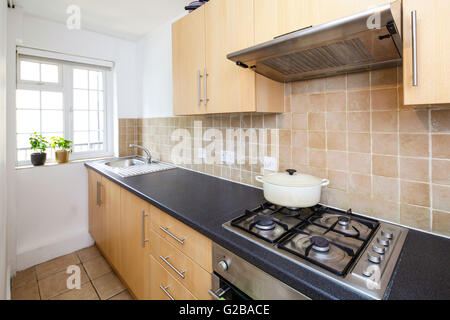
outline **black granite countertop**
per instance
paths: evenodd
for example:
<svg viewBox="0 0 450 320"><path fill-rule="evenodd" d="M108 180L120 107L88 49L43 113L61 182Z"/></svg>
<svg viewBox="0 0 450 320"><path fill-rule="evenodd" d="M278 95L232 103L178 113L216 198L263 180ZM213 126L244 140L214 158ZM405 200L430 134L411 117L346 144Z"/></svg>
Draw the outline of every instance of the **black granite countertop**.
<svg viewBox="0 0 450 320"><path fill-rule="evenodd" d="M224 229L222 224L242 214L244 209L251 209L264 202L263 192L259 189L231 182L199 173L179 168L135 177L123 178L107 170L101 165L104 161L86 163L87 167L91 168L177 219L261 269L289 285L312 299L363 299L367 298L342 285L299 266L288 260L280 257ZM450 240L416 231L410 231L397 268L387 294L388 299L450 299Z"/></svg>

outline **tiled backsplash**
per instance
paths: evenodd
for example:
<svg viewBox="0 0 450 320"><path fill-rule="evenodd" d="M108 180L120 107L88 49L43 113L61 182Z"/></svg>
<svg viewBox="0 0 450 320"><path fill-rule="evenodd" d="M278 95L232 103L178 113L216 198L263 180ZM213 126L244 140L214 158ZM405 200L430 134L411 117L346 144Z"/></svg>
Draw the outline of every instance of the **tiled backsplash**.
<svg viewBox="0 0 450 320"><path fill-rule="evenodd" d="M402 68L382 70L286 84L285 113L276 115L242 114L148 119L120 119L120 155L126 155L136 153L128 148L128 143L138 143L148 147L164 161L170 161L171 148L178 142L172 142L170 136L175 129L186 128L192 133L194 120L201 120L204 128L215 128L223 131L227 128L279 128L280 160L280 171L289 168L331 180L330 186L323 190L323 203L340 208L399 223L415 228L450 236L450 106L438 106L431 108L416 108L402 105ZM254 177L262 173L261 164L251 165L214 165L185 165L191 169L243 183L261 187Z"/></svg>

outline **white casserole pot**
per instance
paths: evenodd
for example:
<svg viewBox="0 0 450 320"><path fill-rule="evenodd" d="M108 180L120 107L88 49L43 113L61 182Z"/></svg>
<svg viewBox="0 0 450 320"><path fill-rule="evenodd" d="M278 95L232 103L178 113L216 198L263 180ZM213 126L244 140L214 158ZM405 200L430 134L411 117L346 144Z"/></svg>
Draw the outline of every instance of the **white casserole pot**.
<svg viewBox="0 0 450 320"><path fill-rule="evenodd" d="M315 206L320 202L321 194L321 187L329 185L330 181L325 179L321 179L307 174L297 174L295 170L289 169L284 173L277 173L265 176L257 176L256 180L263 183L264 195L266 200L274 204L291 208L305 208Z"/></svg>

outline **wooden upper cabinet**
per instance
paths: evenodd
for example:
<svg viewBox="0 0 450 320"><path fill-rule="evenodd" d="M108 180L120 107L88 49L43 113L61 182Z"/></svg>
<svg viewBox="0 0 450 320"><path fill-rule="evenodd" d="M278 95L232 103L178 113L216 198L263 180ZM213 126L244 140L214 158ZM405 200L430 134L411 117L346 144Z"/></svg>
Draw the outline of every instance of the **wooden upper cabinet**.
<svg viewBox="0 0 450 320"><path fill-rule="evenodd" d="M148 243L150 219L150 205L128 191L121 189L121 227L120 231L121 259L121 275L124 279L134 294L139 299L144 299L146 295L146 281L144 281L146 263L145 259L148 254Z"/></svg>
<svg viewBox="0 0 450 320"><path fill-rule="evenodd" d="M253 46L255 42L255 0L211 0L205 5L177 21L173 26L173 55L174 115L216 114L221 113L256 112L284 112L284 85L261 76L250 70L238 67L235 63L227 59L227 54ZM270 96L270 101L264 98ZM203 48L203 52L197 52ZM199 78L199 68L201 72Z"/></svg>
<svg viewBox="0 0 450 320"><path fill-rule="evenodd" d="M431 0L427 1L419 0L403 0L403 50L404 60L403 67L404 105L411 105L445 104L450 103L450 84L449 80L450 68L450 38L448 32L450 29L450 21L448 17L450 10L450 1L446 0ZM411 14L414 10L416 12L417 22L417 77L418 81L417 86L413 86L413 52L412 19Z"/></svg>
<svg viewBox="0 0 450 320"><path fill-rule="evenodd" d="M204 85L203 76L206 68L205 63L205 8L201 7L176 22L172 26L172 38L173 82L173 110L175 115L198 114L202 114L206 111L203 101L204 92L203 89Z"/></svg>

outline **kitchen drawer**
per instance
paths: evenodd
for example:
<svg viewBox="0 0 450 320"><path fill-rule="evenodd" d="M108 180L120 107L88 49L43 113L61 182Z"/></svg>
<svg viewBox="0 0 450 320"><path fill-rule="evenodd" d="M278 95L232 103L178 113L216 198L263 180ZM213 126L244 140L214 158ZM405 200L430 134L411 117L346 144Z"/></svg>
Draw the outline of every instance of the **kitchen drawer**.
<svg viewBox="0 0 450 320"><path fill-rule="evenodd" d="M149 296L151 300L196 300L196 298L182 285L172 276L151 256L149 256L150 262L150 278L151 280L149 286L150 296Z"/></svg>
<svg viewBox="0 0 450 320"><path fill-rule="evenodd" d="M176 279L198 298L204 300L208 300L211 298L208 292L211 288L211 274L206 271L191 259L185 255L167 241L154 232L150 230L150 252L153 257Z"/></svg>
<svg viewBox="0 0 450 320"><path fill-rule="evenodd" d="M175 247L191 258L203 268L210 273L212 273L212 244L211 240L192 229L176 219L166 214L160 210L154 207L151 212L151 226L153 230Z"/></svg>

